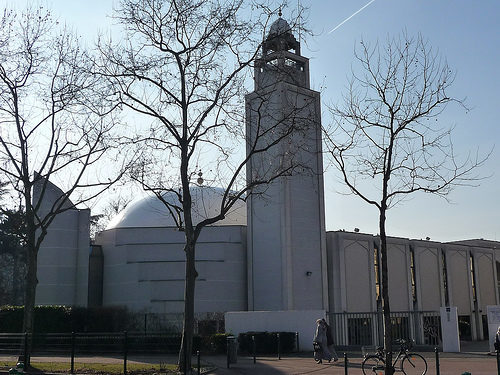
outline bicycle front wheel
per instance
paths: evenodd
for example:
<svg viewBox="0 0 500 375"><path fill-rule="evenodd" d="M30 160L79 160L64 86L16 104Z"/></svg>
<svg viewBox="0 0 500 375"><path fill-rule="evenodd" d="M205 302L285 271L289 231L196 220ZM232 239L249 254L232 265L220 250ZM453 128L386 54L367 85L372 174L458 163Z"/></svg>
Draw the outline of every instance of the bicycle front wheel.
<svg viewBox="0 0 500 375"><path fill-rule="evenodd" d="M362 363L362 370L364 375L380 375L384 374L385 368L385 363L383 359L376 355L368 355L370 356L366 356Z"/></svg>
<svg viewBox="0 0 500 375"><path fill-rule="evenodd" d="M406 375L425 375L427 371L427 365L426 361L420 354L414 353L408 353L404 358L401 365L403 373Z"/></svg>

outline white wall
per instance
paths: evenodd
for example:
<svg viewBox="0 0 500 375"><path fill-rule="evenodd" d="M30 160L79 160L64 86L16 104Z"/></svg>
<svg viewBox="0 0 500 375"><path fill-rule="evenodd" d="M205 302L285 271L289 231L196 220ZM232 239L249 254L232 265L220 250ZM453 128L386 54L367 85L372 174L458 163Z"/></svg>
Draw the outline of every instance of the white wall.
<svg viewBox="0 0 500 375"><path fill-rule="evenodd" d="M463 246L451 245L446 247L446 257L448 276L448 285L450 296L450 305L458 307L458 315L468 315L472 314L473 306L470 274L469 249Z"/></svg>
<svg viewBox="0 0 500 375"><path fill-rule="evenodd" d="M115 228L104 231L96 240L96 244L101 245L104 257L103 294L103 305L127 305L131 310L161 313L182 313L184 309L184 279L185 273L184 234L175 228ZM195 291L195 313L211 312L221 312L247 309L245 227L241 226L216 226L203 228L196 247L196 267L198 274Z"/></svg>
<svg viewBox="0 0 500 375"><path fill-rule="evenodd" d="M65 211L57 215L48 228L47 234L40 247L37 262L37 274L38 282L36 294L36 305L52 305L87 306L88 288L88 261L90 249L90 236L89 232L90 210L73 208ZM49 213L55 203L64 193L56 186L48 182L40 209L39 214L42 218ZM34 202L39 199L41 188L41 181L34 189ZM72 203L68 200L64 206L72 207Z"/></svg>
<svg viewBox="0 0 500 375"><path fill-rule="evenodd" d="M437 311L444 303L444 299L442 277L442 272L441 251L438 244L423 242L414 242L415 260L415 264L418 271L416 276L417 288L417 297L419 310L430 311Z"/></svg>
<svg viewBox="0 0 500 375"><path fill-rule="evenodd" d="M329 312L341 312L345 311L356 312L361 312L372 311L376 309L374 272L373 261L373 243L374 237L366 234L343 232L327 232L327 239L328 268L329 296Z"/></svg>
<svg viewBox="0 0 500 375"><path fill-rule="evenodd" d="M410 266L409 241L406 239L392 238L388 238L387 248L389 291L390 303L391 311L406 311L413 310L412 301Z"/></svg>

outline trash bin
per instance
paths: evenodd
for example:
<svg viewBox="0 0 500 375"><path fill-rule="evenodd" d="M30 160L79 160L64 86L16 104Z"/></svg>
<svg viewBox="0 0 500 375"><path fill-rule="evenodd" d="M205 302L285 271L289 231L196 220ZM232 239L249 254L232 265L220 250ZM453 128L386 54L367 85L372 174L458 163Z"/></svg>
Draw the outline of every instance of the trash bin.
<svg viewBox="0 0 500 375"><path fill-rule="evenodd" d="M227 349L228 363L237 363L237 342L236 337L232 336L228 336L227 339Z"/></svg>

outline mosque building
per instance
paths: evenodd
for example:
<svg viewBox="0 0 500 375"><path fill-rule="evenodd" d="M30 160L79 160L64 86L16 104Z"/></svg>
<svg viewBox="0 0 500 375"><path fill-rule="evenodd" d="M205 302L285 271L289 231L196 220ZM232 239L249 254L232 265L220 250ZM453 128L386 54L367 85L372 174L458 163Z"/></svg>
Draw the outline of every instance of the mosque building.
<svg viewBox="0 0 500 375"><path fill-rule="evenodd" d="M380 306L380 292L378 236L357 232L326 231L323 182L320 94L309 87L309 60L301 55L300 46L286 21L280 17L271 27L263 46L262 56L255 62L255 89L246 98L246 127L248 140L254 138L259 119L265 119L265 126L274 127L276 120L293 127L300 117L300 131L279 150L284 157L271 153L252 158L247 167L247 178L268 173L269 166L278 159L285 165L290 157L308 167L272 182L262 194L251 195L246 202L240 201L223 220L203 229L197 243L196 258L197 278L195 294L196 314L226 314L226 328L244 320L247 325L256 322L253 328L272 330L265 325L266 318L284 329L303 328L310 336L314 320L320 313L336 323L337 343L364 344L363 340L373 341L380 332L376 321ZM147 197L127 206L97 237L89 252L89 210L72 209L61 214L55 219L39 252L38 269L37 304L50 304L88 306L126 306L130 311L153 313L182 313L184 308L184 233L178 230L163 203L155 197ZM473 240L448 243L400 238L388 238L388 257L391 310L400 315L395 321L423 344L431 340L431 318L442 306L456 306L461 324L461 334L464 339L480 340L486 337L486 306L499 304L498 288L500 268L499 241ZM223 191L219 188L193 186L194 223L217 213ZM51 184L52 200L63 192ZM167 193L163 198L176 203L177 196ZM50 206L50 197L44 205Z"/></svg>

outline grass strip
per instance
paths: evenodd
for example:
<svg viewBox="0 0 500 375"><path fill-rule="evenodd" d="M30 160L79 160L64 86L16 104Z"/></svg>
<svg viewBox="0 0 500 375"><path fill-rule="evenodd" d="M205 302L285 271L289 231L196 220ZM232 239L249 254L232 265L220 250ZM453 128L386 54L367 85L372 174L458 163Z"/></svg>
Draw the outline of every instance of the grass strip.
<svg viewBox="0 0 500 375"><path fill-rule="evenodd" d="M74 369L76 374L123 374L123 364L116 363L110 364L74 362ZM175 373L177 366L176 364L167 364L127 363L127 372L132 374ZM34 371L57 373L69 373L70 369L70 364L66 362L32 362L31 365ZM16 366L16 361L0 361L0 369L8 369Z"/></svg>

